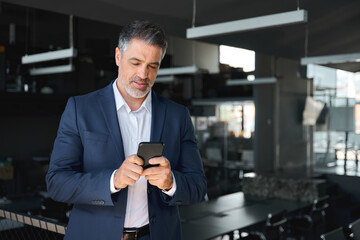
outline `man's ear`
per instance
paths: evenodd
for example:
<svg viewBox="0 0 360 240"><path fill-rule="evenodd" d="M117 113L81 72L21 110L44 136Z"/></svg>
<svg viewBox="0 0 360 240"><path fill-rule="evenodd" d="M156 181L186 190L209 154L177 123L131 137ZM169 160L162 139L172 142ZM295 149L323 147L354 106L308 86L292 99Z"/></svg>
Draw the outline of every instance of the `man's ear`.
<svg viewBox="0 0 360 240"><path fill-rule="evenodd" d="M121 65L120 64L121 52L119 48L117 47L116 46L115 53L115 61L117 66Z"/></svg>

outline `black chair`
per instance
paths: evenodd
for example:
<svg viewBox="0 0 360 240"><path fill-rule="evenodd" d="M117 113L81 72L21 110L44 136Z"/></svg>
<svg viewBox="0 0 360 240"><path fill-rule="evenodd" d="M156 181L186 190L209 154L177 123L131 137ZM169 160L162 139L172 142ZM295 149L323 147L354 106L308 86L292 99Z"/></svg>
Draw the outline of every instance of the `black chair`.
<svg viewBox="0 0 360 240"><path fill-rule="evenodd" d="M266 240L266 239L263 233L261 232L251 231L249 232L241 232L240 235L240 239L243 240Z"/></svg>
<svg viewBox="0 0 360 240"><path fill-rule="evenodd" d="M283 238L284 228L287 222L286 213L286 211L282 211L282 212L275 214L268 214L268 215L265 226L265 238L268 240L278 240Z"/></svg>
<svg viewBox="0 0 360 240"><path fill-rule="evenodd" d="M266 220L265 225L258 229L249 231L242 231L240 234L240 239L243 240L279 240L283 239L284 225L285 225L287 221L286 216L286 212L285 210L281 212L276 214L269 213Z"/></svg>
<svg viewBox="0 0 360 240"><path fill-rule="evenodd" d="M343 228L341 227L338 228L327 233L321 235L320 238L323 240L347 240L347 239L344 234Z"/></svg>
<svg viewBox="0 0 360 240"><path fill-rule="evenodd" d="M301 213L294 216L288 216L288 222L286 226L286 235L294 239L318 239L321 233L324 233L326 230L326 211L329 207L328 201L329 197L326 196L319 199L314 200L310 208L306 209Z"/></svg>
<svg viewBox="0 0 360 240"><path fill-rule="evenodd" d="M352 239L356 240L360 240L360 219L357 220L349 224L349 228L351 232L350 237L351 235Z"/></svg>
<svg viewBox="0 0 360 240"><path fill-rule="evenodd" d="M328 201L329 197L327 196L314 200L312 208L311 217L314 225L320 224L325 222L326 211L329 207Z"/></svg>

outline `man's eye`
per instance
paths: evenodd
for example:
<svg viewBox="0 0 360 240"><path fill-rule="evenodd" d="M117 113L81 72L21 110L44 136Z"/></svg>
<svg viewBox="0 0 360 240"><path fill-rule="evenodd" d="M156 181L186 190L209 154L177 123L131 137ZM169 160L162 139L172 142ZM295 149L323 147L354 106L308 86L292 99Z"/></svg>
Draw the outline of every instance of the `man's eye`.
<svg viewBox="0 0 360 240"><path fill-rule="evenodd" d="M139 63L133 62L134 63L130 63L135 66L139 65Z"/></svg>
<svg viewBox="0 0 360 240"><path fill-rule="evenodd" d="M157 69L157 66L150 65L149 67L153 69Z"/></svg>

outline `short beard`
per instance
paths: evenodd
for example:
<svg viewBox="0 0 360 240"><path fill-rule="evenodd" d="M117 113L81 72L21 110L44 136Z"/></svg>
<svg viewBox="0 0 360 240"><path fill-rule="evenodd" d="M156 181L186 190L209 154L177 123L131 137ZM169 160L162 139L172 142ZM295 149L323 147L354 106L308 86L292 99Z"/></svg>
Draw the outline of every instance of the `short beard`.
<svg viewBox="0 0 360 240"><path fill-rule="evenodd" d="M131 97L136 98L138 99L143 98L149 93L152 87L152 85L149 79L148 78L144 79L142 79L138 77L132 77L128 83L127 84L120 73L119 75L121 83L124 87L126 91ZM143 82L147 83L147 87L144 91L137 89L131 87L131 83L136 81L139 82Z"/></svg>

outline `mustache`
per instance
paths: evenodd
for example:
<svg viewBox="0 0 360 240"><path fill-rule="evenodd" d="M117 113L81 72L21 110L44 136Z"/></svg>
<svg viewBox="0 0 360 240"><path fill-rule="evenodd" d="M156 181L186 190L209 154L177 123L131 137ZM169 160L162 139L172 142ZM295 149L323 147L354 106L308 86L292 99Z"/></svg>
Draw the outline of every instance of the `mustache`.
<svg viewBox="0 0 360 240"><path fill-rule="evenodd" d="M132 82L142 82L148 84L150 84L151 83L149 79L147 78L143 79L139 77L135 76L136 77L133 77L129 80Z"/></svg>

